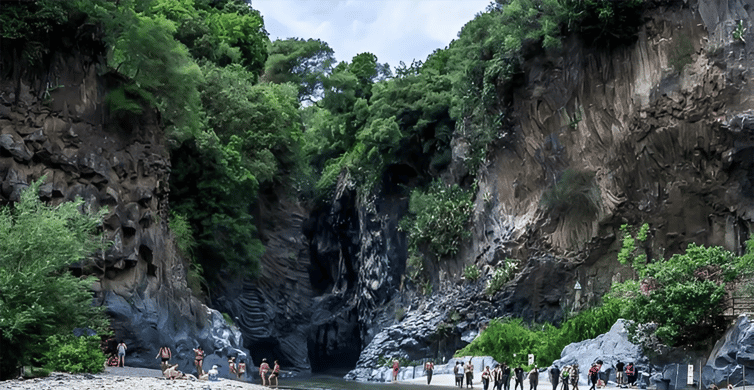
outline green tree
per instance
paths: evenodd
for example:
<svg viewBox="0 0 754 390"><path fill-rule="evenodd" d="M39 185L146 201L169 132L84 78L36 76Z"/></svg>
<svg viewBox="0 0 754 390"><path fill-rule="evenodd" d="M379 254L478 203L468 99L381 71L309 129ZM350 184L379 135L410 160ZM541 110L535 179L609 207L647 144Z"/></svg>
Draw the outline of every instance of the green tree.
<svg viewBox="0 0 754 390"><path fill-rule="evenodd" d="M739 257L721 247L706 247L690 243L684 253L676 254L665 261L661 258L649 260L643 248L637 248L636 244L645 241L648 228L643 226L635 238L625 227L624 239L619 259L622 263L631 265L639 277L638 281L629 281L614 285L610 295L624 300L622 315L640 324L655 323L656 327L654 334L661 343L670 346L692 345L718 335L724 330L723 303L726 296L726 284L743 275L751 273L751 265L747 260L753 248L749 247L747 256Z"/></svg>
<svg viewBox="0 0 754 390"><path fill-rule="evenodd" d="M313 101L320 97L323 92L323 80L330 72L334 63L334 52L327 43L320 40L310 39L289 38L284 40L276 40L271 43L263 77L265 81L281 84L288 82L298 86L298 96L301 101L306 100Z"/></svg>
<svg viewBox="0 0 754 390"><path fill-rule="evenodd" d="M48 337L56 335L69 335L75 327L91 327L101 331L106 318L100 307L93 306L91 288L94 278L76 278L66 270L69 265L81 261L98 250L104 250L103 241L98 238L97 229L101 222L106 210L79 212L89 207L80 199L55 206L47 205L39 200L38 194L42 179L35 182L22 193L20 201L10 207L0 208L0 345L0 378L8 378L18 373L17 368L22 365L37 365L41 361Z"/></svg>

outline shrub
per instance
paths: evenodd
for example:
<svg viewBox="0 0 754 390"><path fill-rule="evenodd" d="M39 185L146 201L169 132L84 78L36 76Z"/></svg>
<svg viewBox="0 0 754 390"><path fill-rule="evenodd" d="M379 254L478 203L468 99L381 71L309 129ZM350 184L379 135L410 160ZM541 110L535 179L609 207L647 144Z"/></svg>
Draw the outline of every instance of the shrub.
<svg viewBox="0 0 754 390"><path fill-rule="evenodd" d="M420 247L424 247L438 258L456 254L462 241L470 235L467 225L473 210L472 193L461 188L457 185L445 186L441 181L435 180L426 191L419 189L412 191L409 203L409 215L401 221L401 229L408 233L410 249L415 251Z"/></svg>
<svg viewBox="0 0 754 390"><path fill-rule="evenodd" d="M622 264L631 264L638 276L638 281L629 281L613 285L610 296L623 300L621 315L639 324L656 323L655 335L659 342L672 347L686 345L703 345L700 342L719 335L725 328L723 301L726 295L726 283L751 273L753 264L749 262L754 247L749 246L746 255L739 257L721 247L702 247L691 242L684 253L674 255L669 259L653 259L649 262L642 248L637 248L636 243L646 240L649 228L645 223L635 237L630 234L627 227L623 226L624 234L623 245L618 257ZM629 329L633 335L636 329Z"/></svg>
<svg viewBox="0 0 754 390"><path fill-rule="evenodd" d="M560 328L547 324L541 325L533 324L529 326L521 319L513 318L492 320L487 328L471 343L457 352L455 356L482 355L488 355L500 362L506 362L510 364L523 364L527 355L531 353L535 355L536 364L540 366L548 366L555 360L559 359L563 348L571 343L593 338L608 331L618 318L620 300L608 300L602 306L583 311L572 318L565 321Z"/></svg>
<svg viewBox="0 0 754 390"><path fill-rule="evenodd" d="M70 336L52 336L47 339L47 345L49 349L44 355L46 362L45 368L50 370L74 373L97 373L103 371L106 357L99 347L100 341L99 336L84 336L80 337Z"/></svg>
<svg viewBox="0 0 754 390"><path fill-rule="evenodd" d="M559 180L551 187L543 193L541 202L548 211L559 214L563 214L574 217L593 218L598 214L601 201L599 188L594 180L595 176L595 172L581 171L567 169L562 174Z"/></svg>
<svg viewBox="0 0 754 390"><path fill-rule="evenodd" d="M468 280L472 281L476 281L480 276L480 271L479 269L476 265L472 264L468 264L464 269L464 277Z"/></svg>
<svg viewBox="0 0 754 390"><path fill-rule="evenodd" d="M54 206L46 205L38 199L39 188L43 180L35 182L22 193L20 201L12 207L0 207L0 299L0 379L18 374L18 366L34 365L46 350L45 343L50 336L68 334L78 327L89 327L99 330L105 330L107 320L101 307L92 306L91 278L77 278L67 272L67 267L104 248L104 244L97 234L97 229L106 210L91 213L81 199ZM80 209L88 211L81 214Z"/></svg>
<svg viewBox="0 0 754 390"><path fill-rule="evenodd" d="M506 259L503 265L497 268L492 276L488 282L485 291L488 295L493 295L501 289L507 282L511 280L514 274L518 264L515 260L510 259Z"/></svg>

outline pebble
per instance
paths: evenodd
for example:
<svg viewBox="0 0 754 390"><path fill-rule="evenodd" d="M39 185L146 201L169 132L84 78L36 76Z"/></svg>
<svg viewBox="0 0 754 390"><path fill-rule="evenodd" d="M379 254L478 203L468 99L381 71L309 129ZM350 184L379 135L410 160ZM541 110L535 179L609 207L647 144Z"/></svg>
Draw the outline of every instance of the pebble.
<svg viewBox="0 0 754 390"><path fill-rule="evenodd" d="M226 379L222 379L216 382L181 380L169 380L157 377L130 377L116 376L105 374L87 375L70 374L54 372L49 377L24 380L16 380L0 381L0 389L27 390L123 390L131 389L146 390L180 389L215 390L235 390L239 389L250 390L267 389L267 387Z"/></svg>

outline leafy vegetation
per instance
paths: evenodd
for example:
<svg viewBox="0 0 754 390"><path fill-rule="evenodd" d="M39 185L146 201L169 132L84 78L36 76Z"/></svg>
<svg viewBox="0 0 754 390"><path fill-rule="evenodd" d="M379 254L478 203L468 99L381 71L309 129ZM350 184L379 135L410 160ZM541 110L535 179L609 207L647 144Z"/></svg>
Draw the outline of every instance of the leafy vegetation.
<svg viewBox="0 0 754 390"><path fill-rule="evenodd" d="M649 262L645 247L637 246L646 240L649 229L648 225L643 225L635 236L624 226L624 237L619 259L622 263L631 265L637 274L639 280L630 280L613 286L611 297L623 300L621 314L639 324L653 323L655 327L654 335L660 343L669 346L693 345L720 334L724 330L723 303L726 296L726 284L742 276L751 274L754 241L750 239L747 254L741 257L719 247L705 247L690 243L684 253L674 255L668 259L656 258ZM644 345L651 348L656 346Z"/></svg>
<svg viewBox="0 0 754 390"><path fill-rule="evenodd" d="M473 356L488 355L500 362L506 362L510 365L527 364L527 354L535 354L535 364L541 367L548 366L555 360L559 359L563 348L571 343L593 338L608 331L619 317L620 300L608 300L600 307L586 310L565 321L560 328L547 324L534 324L528 325L521 320L513 318L492 320L487 328L471 343L457 352L455 356Z"/></svg>
<svg viewBox="0 0 754 390"><path fill-rule="evenodd" d="M464 278L467 280L471 281L475 281L479 279L480 275L480 271L478 267L474 264L468 264L464 269Z"/></svg>
<svg viewBox="0 0 754 390"><path fill-rule="evenodd" d="M71 335L65 336L52 335L47 340L47 344L48 350L43 354L46 362L45 368L49 370L56 371L74 373L98 373L104 371L104 367L103 363L106 359L106 357L100 348L100 338L97 336L86 336L76 337Z"/></svg>
<svg viewBox="0 0 754 390"><path fill-rule="evenodd" d="M541 202L549 212L557 214L562 214L574 217L593 218L598 214L601 201L599 188L594 180L595 172L579 171L567 169L562 174L558 181L543 193Z"/></svg>
<svg viewBox="0 0 754 390"><path fill-rule="evenodd" d="M17 368L24 365L39 366L47 347L47 341L50 336L69 335L76 327L90 327L97 330L105 330L106 319L101 307L93 306L90 288L94 278L76 278L67 271L67 267L104 248L102 240L97 238L97 229L106 210L90 211L81 199L54 207L43 203L37 198L42 180L35 182L21 194L21 199L14 206L0 209L0 345L0 377L7 378L18 373Z"/></svg>
<svg viewBox="0 0 754 390"><path fill-rule="evenodd" d="M433 182L426 191L416 190L412 192L409 204L410 216L401 221L401 228L408 233L410 250L414 251L423 246L438 259L446 256L453 255L458 251L462 240L470 235L467 227L473 208L472 193L461 188L457 185L446 186L439 180Z"/></svg>
<svg viewBox="0 0 754 390"><path fill-rule="evenodd" d="M496 269L492 276L488 281L485 291L487 295L493 295L502 289L502 288L507 282L511 280L515 273L518 263L512 259L506 259L503 264Z"/></svg>

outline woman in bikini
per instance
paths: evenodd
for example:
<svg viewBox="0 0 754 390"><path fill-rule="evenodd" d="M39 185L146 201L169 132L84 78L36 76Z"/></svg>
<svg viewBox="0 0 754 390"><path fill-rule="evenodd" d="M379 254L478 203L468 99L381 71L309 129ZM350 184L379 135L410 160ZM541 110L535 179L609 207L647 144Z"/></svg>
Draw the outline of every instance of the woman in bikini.
<svg viewBox="0 0 754 390"><path fill-rule="evenodd" d="M259 368L259 372L260 376L262 379L262 385L265 386L267 385L267 373L269 372L270 368L266 360L266 358L263 358L262 363Z"/></svg>
<svg viewBox="0 0 754 390"><path fill-rule="evenodd" d="M274 367L268 379L269 385L272 386L272 380L275 379L275 386L279 385L278 384L278 380L280 369L279 363L276 359L274 362Z"/></svg>
<svg viewBox="0 0 754 390"><path fill-rule="evenodd" d="M205 355L205 354L203 350L200 346L193 350L195 354L195 361L194 361L197 371L197 376L200 377L204 374L203 369L203 359Z"/></svg>

